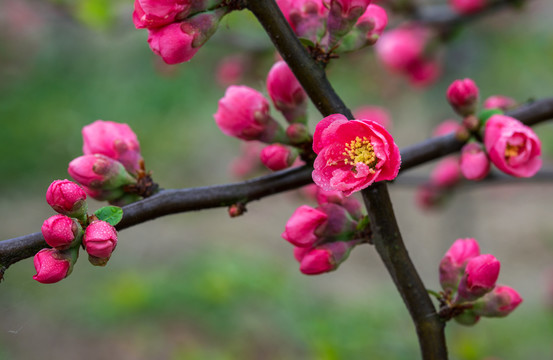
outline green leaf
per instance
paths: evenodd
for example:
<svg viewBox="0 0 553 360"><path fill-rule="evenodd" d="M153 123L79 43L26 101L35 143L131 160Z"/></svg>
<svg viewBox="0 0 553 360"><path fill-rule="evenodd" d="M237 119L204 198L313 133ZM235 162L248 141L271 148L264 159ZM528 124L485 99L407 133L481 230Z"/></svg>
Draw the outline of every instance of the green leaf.
<svg viewBox="0 0 553 360"><path fill-rule="evenodd" d="M481 111L478 115L479 120L482 126L484 126L487 120L492 116L498 114L503 114L503 112L499 109L495 108L493 109L486 109Z"/></svg>
<svg viewBox="0 0 553 360"><path fill-rule="evenodd" d="M114 226L120 222L123 216L123 212L122 208L115 206L105 206L95 211L94 215L100 220L105 221Z"/></svg>

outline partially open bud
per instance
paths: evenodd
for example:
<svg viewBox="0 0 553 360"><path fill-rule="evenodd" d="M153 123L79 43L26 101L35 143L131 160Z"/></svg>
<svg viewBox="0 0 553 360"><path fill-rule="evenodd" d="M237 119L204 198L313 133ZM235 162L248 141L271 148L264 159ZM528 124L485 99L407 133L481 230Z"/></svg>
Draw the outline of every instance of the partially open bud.
<svg viewBox="0 0 553 360"><path fill-rule="evenodd" d="M357 220L363 217L362 208L361 204L354 196L346 197L343 192L334 190L325 190L317 186L315 195L317 203L320 205L327 203L332 203L340 205L345 208L352 217L352 218Z"/></svg>
<svg viewBox="0 0 553 360"><path fill-rule="evenodd" d="M461 174L460 170L459 161L456 156L451 156L440 160L436 166L431 173L430 178L431 183L436 186L444 188L448 188L454 186L459 182L461 178Z"/></svg>
<svg viewBox="0 0 553 360"><path fill-rule="evenodd" d="M78 221L67 216L59 214L60 215L55 215L45 220L41 229L42 233L47 244L60 250L66 249L75 245L80 242L83 232L82 228Z"/></svg>
<svg viewBox="0 0 553 360"><path fill-rule="evenodd" d="M310 247L317 242L318 237L315 233L317 229L323 225L328 220L328 215L324 212L306 205L298 207L287 222L284 231L281 236L286 240L298 247Z"/></svg>
<svg viewBox="0 0 553 360"><path fill-rule="evenodd" d="M46 194L46 202L58 213L72 217L79 218L83 217L87 212L86 193L80 186L73 182L66 179L64 180L56 180L49 185Z"/></svg>
<svg viewBox="0 0 553 360"><path fill-rule="evenodd" d="M281 144L273 144L266 147L261 151L260 158L263 164L268 168L274 171L281 170L290 167L294 162L298 155L297 151Z"/></svg>
<svg viewBox="0 0 553 360"><path fill-rule="evenodd" d="M469 180L482 180L489 174L490 168L490 161L481 146L476 143L468 143L462 148L460 162L460 169L463 176Z"/></svg>
<svg viewBox="0 0 553 360"><path fill-rule="evenodd" d="M502 317L506 316L514 310L523 300L520 296L517 291L507 286L496 286L493 290L475 302L473 309L477 315L488 317Z"/></svg>
<svg viewBox="0 0 553 360"><path fill-rule="evenodd" d="M351 31L344 36L338 49L338 51L347 52L356 50L366 46L375 44L384 30L388 22L388 17L386 11L381 7L377 5L371 4L357 21Z"/></svg>
<svg viewBox="0 0 553 360"><path fill-rule="evenodd" d="M465 269L465 273L459 285L457 298L454 302L458 303L476 300L492 290L495 286L499 273L500 267L500 263L492 254L485 254L474 257L469 260Z"/></svg>
<svg viewBox="0 0 553 360"><path fill-rule="evenodd" d="M266 98L262 94L255 90L246 86L230 86L227 89L223 98L219 100L217 112L214 115L215 121L221 130L226 135L236 137L243 140L257 140L268 143L279 142L286 142L278 140L285 140L284 131L276 121L269 115L269 104Z"/></svg>
<svg viewBox="0 0 553 360"><path fill-rule="evenodd" d="M95 258L96 264L91 260L92 264L103 266L109 259L117 244L117 232L115 228L107 222L99 220L91 222L87 227L83 239L83 244L90 257Z"/></svg>
<svg viewBox="0 0 553 360"><path fill-rule="evenodd" d="M126 185L136 183L136 180L126 171L124 166L119 162L103 155L96 154L94 155L87 155L79 157L71 161L68 168L69 175L86 188L103 191L104 190L118 189ZM118 197L122 194L118 194ZM94 196L89 193L89 195Z"/></svg>
<svg viewBox="0 0 553 360"><path fill-rule="evenodd" d="M338 43L340 39L350 31L356 23L360 16L364 13L371 2L371 0L330 0L329 9L329 13L327 23L327 30L329 34L329 47L331 47Z"/></svg>
<svg viewBox="0 0 553 360"><path fill-rule="evenodd" d="M328 10L323 1L324 0L277 0L278 5L285 17L296 34L300 38L307 39L314 43L318 42L321 39L325 32Z"/></svg>
<svg viewBox="0 0 553 360"><path fill-rule="evenodd" d="M471 238L467 238L465 239L457 239L447 251L441 261L439 266L440 282L441 285L444 290L449 290L454 291L457 287L466 267L467 262L471 259L479 255L480 253L479 245L475 239Z"/></svg>
<svg viewBox="0 0 553 360"><path fill-rule="evenodd" d="M446 94L448 100L454 110L459 114L463 116L471 115L475 113L479 95L479 90L473 80L467 78L465 79L456 80L448 87Z"/></svg>
<svg viewBox="0 0 553 360"><path fill-rule="evenodd" d="M33 276L33 279L41 283L48 284L57 282L65 278L70 274L78 256L78 246L67 250L45 249L40 250L34 257L34 264L37 274Z"/></svg>
<svg viewBox="0 0 553 360"><path fill-rule="evenodd" d="M300 122L306 123L307 94L287 64L283 61L279 61L273 65L267 76L267 90L276 108L283 113L284 116L289 123Z"/></svg>
<svg viewBox="0 0 553 360"><path fill-rule="evenodd" d="M355 241L344 242L343 241L334 242L328 243L315 247L305 254L301 257L300 264L300 270L303 274L310 275L314 275L332 271L338 268L339 265L346 260L350 252L359 242Z"/></svg>
<svg viewBox="0 0 553 360"><path fill-rule="evenodd" d="M84 155L102 154L123 164L128 172L135 175L141 170L143 159L140 150L140 146L136 135L128 124L109 121L98 120L82 128L83 143L83 151Z"/></svg>

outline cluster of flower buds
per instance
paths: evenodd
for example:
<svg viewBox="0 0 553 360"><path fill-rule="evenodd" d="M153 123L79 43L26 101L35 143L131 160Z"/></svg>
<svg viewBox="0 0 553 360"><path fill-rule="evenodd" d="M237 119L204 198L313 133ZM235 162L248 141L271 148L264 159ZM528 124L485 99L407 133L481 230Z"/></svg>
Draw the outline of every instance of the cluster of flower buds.
<svg viewBox="0 0 553 360"><path fill-rule="evenodd" d="M87 194L93 198L101 201L106 200L113 204L122 205L139 200L143 196L148 196L155 191L155 185L145 170L138 140L135 134L128 125L109 121L98 120L93 123L83 127L82 131L83 139L83 155L69 162L68 172L70 176L82 185Z"/></svg>
<svg viewBox="0 0 553 360"><path fill-rule="evenodd" d="M52 216L44 221L41 230L46 243L53 248L46 248L41 250L35 255L34 264L37 274L32 278L42 283L52 283L60 281L70 274L77 259L81 244L89 255L89 261L94 265L105 266L117 244L117 233L115 229L110 223L101 220L96 216L89 217L87 213L86 192L78 185L68 180L56 180L47 188L46 199L49 205L60 214Z"/></svg>
<svg viewBox="0 0 553 360"><path fill-rule="evenodd" d="M318 203L316 209L306 205L300 206L291 216L286 225L282 237L294 246L294 256L300 264L300 271L305 274L312 275L333 271L343 262L347 259L351 250L363 241L368 232L368 222L361 212L361 205L354 197L345 197L341 191L327 191L318 187L315 195Z"/></svg>
<svg viewBox="0 0 553 360"><path fill-rule="evenodd" d="M492 254L480 254L480 247L476 240L471 238L456 240L446 253L439 264L440 283L444 291L441 294L440 301L442 305L440 312L443 316L452 317L462 324L469 325L475 324L481 316L488 317L502 317L507 315L515 309L523 300L513 288L496 284L500 268L500 263Z"/></svg>
<svg viewBox="0 0 553 360"><path fill-rule="evenodd" d="M385 10L380 6L371 4L372 0L276 0L279 7L297 36L319 46L325 51L329 52L336 50L342 52L353 51L369 45L373 45L379 38L387 24L388 18Z"/></svg>
<svg viewBox="0 0 553 360"><path fill-rule="evenodd" d="M436 46L435 47L436 38L431 29L418 24L408 24L390 30L383 33L375 47L377 56L380 61L390 72L400 74L406 77L413 86L423 87L433 84L438 78L441 72L441 66L437 59Z"/></svg>
<svg viewBox="0 0 553 360"><path fill-rule="evenodd" d="M218 109L214 116L215 122L224 134L249 142L256 141L271 144L261 150L259 156L263 164L268 168L275 171L287 168L295 164L299 153L298 149L304 147L311 142L311 136L306 125L307 121L306 111L307 103L307 95L285 61L278 61L271 69L267 77L267 90L275 108L282 113L287 123L286 129L270 115L270 101L262 94L256 90L246 86L232 86L228 87L223 98L219 100ZM255 151L258 145L248 147L243 160L252 166L244 166L247 170L255 168L254 159L249 155ZM245 173L240 165L234 162L232 167L239 169L241 173Z"/></svg>
<svg viewBox="0 0 553 360"><path fill-rule="evenodd" d="M223 0L135 0L133 16L133 21L137 29L148 28L148 42L152 51L159 56L168 64L175 64L189 61L206 41L214 34L223 16L229 13L231 9L225 5Z"/></svg>
<svg viewBox="0 0 553 360"><path fill-rule="evenodd" d="M488 0L449 0L449 4L452 9L456 12L460 14L465 15L476 13L481 11L488 6Z"/></svg>

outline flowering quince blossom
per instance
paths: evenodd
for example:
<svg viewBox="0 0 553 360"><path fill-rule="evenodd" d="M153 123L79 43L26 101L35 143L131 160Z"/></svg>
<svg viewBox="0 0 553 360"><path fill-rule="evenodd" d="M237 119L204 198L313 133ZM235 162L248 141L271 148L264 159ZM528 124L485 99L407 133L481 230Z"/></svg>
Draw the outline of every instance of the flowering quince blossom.
<svg viewBox="0 0 553 360"><path fill-rule="evenodd" d="M465 269L465 273L459 285L458 292L457 303L468 301L472 301L481 297L492 290L495 286L500 270L500 263L492 254L483 254L469 259Z"/></svg>
<svg viewBox="0 0 553 360"><path fill-rule="evenodd" d="M466 179L471 180L482 180L487 176L490 170L490 161L487 156L487 155L479 144L475 143L468 143L461 149L460 166L461 172Z"/></svg>
<svg viewBox="0 0 553 360"><path fill-rule="evenodd" d="M268 93L277 109L282 112L289 123L293 123L297 119L304 117L307 104L307 95L303 88L285 61L279 61L273 65L267 76L267 87Z"/></svg>
<svg viewBox="0 0 553 360"><path fill-rule="evenodd" d="M479 243L473 238L466 238L464 239L457 239L446 252L439 265L440 283L444 290L450 289L455 291L461 278L467 263L471 259L479 255L480 253Z"/></svg>
<svg viewBox="0 0 553 360"><path fill-rule="evenodd" d="M298 247L310 247L317 241L318 237L315 233L319 227L320 227L328 220L328 215L324 212L306 205L302 205L296 209L286 224L285 230L281 236L289 242Z"/></svg>
<svg viewBox="0 0 553 360"><path fill-rule="evenodd" d="M542 163L541 154L541 142L537 136L530 127L526 126L517 120L508 116L496 114L490 117L485 125L484 142L487 151L491 160L496 167L507 174L517 177L530 177L536 174L541 167Z"/></svg>
<svg viewBox="0 0 553 360"><path fill-rule="evenodd" d="M342 241L327 243L308 250L309 251L294 251L294 254L300 263L300 270L303 274L310 275L316 275L332 271L338 268L339 265L347 259L352 248L357 245L358 241L353 240L348 242Z"/></svg>
<svg viewBox="0 0 553 360"><path fill-rule="evenodd" d="M261 151L260 156L261 161L265 166L271 170L276 171L284 169L290 167L293 163L297 156L297 152L281 144L273 144L266 147Z"/></svg>
<svg viewBox="0 0 553 360"><path fill-rule="evenodd" d="M439 162L433 170L430 176L430 182L434 185L439 187L446 188L451 187L457 184L461 178L461 172L458 158L455 156L449 156L439 161Z"/></svg>
<svg viewBox="0 0 553 360"><path fill-rule="evenodd" d="M387 25L388 21L388 17L386 11L382 7L372 4L367 7L365 11L359 18L356 23L356 27L365 27L368 31L366 35L366 39L371 43L374 43L381 35Z"/></svg>
<svg viewBox="0 0 553 360"><path fill-rule="evenodd" d="M102 154L123 164L130 173L135 174L141 170L143 159L140 152L140 146L136 135L130 127L130 126L124 123L118 123L110 121L98 120L83 127L82 131L83 141L83 151L84 155Z"/></svg>
<svg viewBox="0 0 553 360"><path fill-rule="evenodd" d="M200 47L194 47L193 44L198 33L194 31L185 31L194 29L185 28L179 23L173 23L161 28L151 29L148 30L148 42L150 47L153 52L161 57L167 64L171 65L189 61L196 54Z"/></svg>
<svg viewBox="0 0 553 360"><path fill-rule="evenodd" d="M475 83L472 79L467 78L456 80L447 88L446 95L447 99L455 111L461 115L466 116L474 113L475 112L479 94L479 90Z"/></svg>
<svg viewBox="0 0 553 360"><path fill-rule="evenodd" d="M487 98L484 102L483 107L486 109L499 109L503 111L506 111L513 107L517 105L517 101L512 98L505 96L499 95L495 95Z"/></svg>
<svg viewBox="0 0 553 360"><path fill-rule="evenodd" d="M502 317L506 316L514 310L523 300L517 291L510 287L506 286L501 286L497 285L491 292L487 294L475 303L473 310L477 315L489 317Z"/></svg>
<svg viewBox="0 0 553 360"><path fill-rule="evenodd" d="M88 254L94 257L102 259L109 259L117 244L117 233L114 227L105 221L98 220L91 222L87 227L83 239L83 244Z"/></svg>
<svg viewBox="0 0 553 360"><path fill-rule="evenodd" d="M41 231L47 244L55 248L62 249L68 248L80 240L82 235L82 229L80 225L76 220L64 215L59 214L51 217L45 220L42 226Z"/></svg>
<svg viewBox="0 0 553 360"><path fill-rule="evenodd" d="M37 274L33 276L33 279L41 283L48 284L58 282L68 276L71 271L71 264L70 260L66 258L56 249L41 249L34 257L34 266L37 272Z"/></svg>
<svg viewBox="0 0 553 360"><path fill-rule="evenodd" d="M479 11L486 7L487 0L449 0L450 5L454 10L460 14L471 14Z"/></svg>
<svg viewBox="0 0 553 360"><path fill-rule="evenodd" d="M86 213L87 209L86 197L86 193L80 186L66 179L64 180L56 180L49 185L46 194L46 201L56 212L69 216L78 217Z"/></svg>
<svg viewBox="0 0 553 360"><path fill-rule="evenodd" d="M390 114L385 108L377 106L361 106L353 111L354 117L358 119L370 119L378 123L390 132L392 128L392 123Z"/></svg>
<svg viewBox="0 0 553 360"><path fill-rule="evenodd" d="M397 177L401 161L399 150L392 137L381 125L374 121L362 119L348 121L346 117L340 114L334 114L323 119L318 123L314 133L313 150L318 155L314 163L313 180L317 185L326 190L335 190L342 191L347 196L356 191L362 190L376 181L391 180Z"/></svg>
<svg viewBox="0 0 553 360"><path fill-rule="evenodd" d="M328 13L328 9L323 2L323 0L277 0L276 2L290 25L298 37L308 39L313 42L317 42L325 29L326 18Z"/></svg>
<svg viewBox="0 0 553 360"><path fill-rule="evenodd" d="M190 1L182 0L135 0L133 16L133 21L137 29L146 28L154 28L163 26L175 21L177 16L186 16L191 6Z"/></svg>

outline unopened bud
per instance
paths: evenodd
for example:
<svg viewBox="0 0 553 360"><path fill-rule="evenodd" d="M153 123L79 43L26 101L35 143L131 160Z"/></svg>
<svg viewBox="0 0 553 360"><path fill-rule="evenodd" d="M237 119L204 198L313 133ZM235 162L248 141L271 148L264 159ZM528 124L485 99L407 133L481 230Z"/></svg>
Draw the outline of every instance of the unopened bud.
<svg viewBox="0 0 553 360"><path fill-rule="evenodd" d="M480 251L478 242L472 238L466 238L464 239L457 239L447 251L441 261L439 266L440 282L443 289L447 291L448 290L455 291L464 272L467 263L471 259L479 255Z"/></svg>
<svg viewBox="0 0 553 360"><path fill-rule="evenodd" d="M476 108L479 95L479 90L473 80L466 78L467 79L456 80L451 84L447 90L446 95L449 102L455 111L459 114L463 116L474 114Z"/></svg>
<svg viewBox="0 0 553 360"><path fill-rule="evenodd" d="M49 185L46 194L46 202L58 213L72 217L81 218L87 213L86 193L79 185L66 179L64 180L56 180Z"/></svg>
<svg viewBox="0 0 553 360"><path fill-rule="evenodd" d="M117 189L137 182L126 170L124 166L119 162L103 155L96 154L94 155L87 155L79 157L71 161L68 168L68 173L77 181L85 187L96 190L104 190Z"/></svg>
<svg viewBox="0 0 553 360"><path fill-rule="evenodd" d="M510 287L506 286L496 286L493 290L475 302L474 310L477 315L488 317L502 317L506 316L514 310L523 300L520 296L517 291Z"/></svg>
<svg viewBox="0 0 553 360"><path fill-rule="evenodd" d="M298 155L297 151L281 144L273 144L266 147L261 151L260 156L261 162L268 168L274 171L282 170L291 166L294 162Z"/></svg>
<svg viewBox="0 0 553 360"><path fill-rule="evenodd" d="M45 220L41 228L41 231L47 244L60 250L66 249L75 245L80 242L83 234L82 228L78 221L67 216L59 214L60 215L55 215Z"/></svg>
<svg viewBox="0 0 553 360"><path fill-rule="evenodd" d="M495 286L499 273L500 267L500 263L493 255L487 254L474 257L469 260L465 269L465 273L458 287L458 295L455 301L457 303L476 300L492 290Z"/></svg>
<svg viewBox="0 0 553 360"><path fill-rule="evenodd" d="M90 257L98 258L96 263L93 265L98 265L103 266L109 259L117 244L117 232L115 228L107 222L99 220L91 222L87 227L83 239L83 244Z"/></svg>
<svg viewBox="0 0 553 360"><path fill-rule="evenodd" d="M314 275L332 271L338 268L339 265L346 260L350 252L359 242L357 241L350 241L348 242L339 241L335 242L327 243L316 247L312 249L300 259L300 270L303 274L310 275Z"/></svg>
<svg viewBox="0 0 553 360"><path fill-rule="evenodd" d="M57 282L65 278L71 273L73 266L77 259L78 255L78 246L67 250L47 249L42 249L34 256L34 264L37 274L33 276L33 279L41 283L48 284Z"/></svg>
<svg viewBox="0 0 553 360"><path fill-rule="evenodd" d="M468 143L463 147L461 151L460 166L461 172L466 179L473 180L482 180L489 174L490 168L490 161L487 155L480 145L476 143Z"/></svg>

